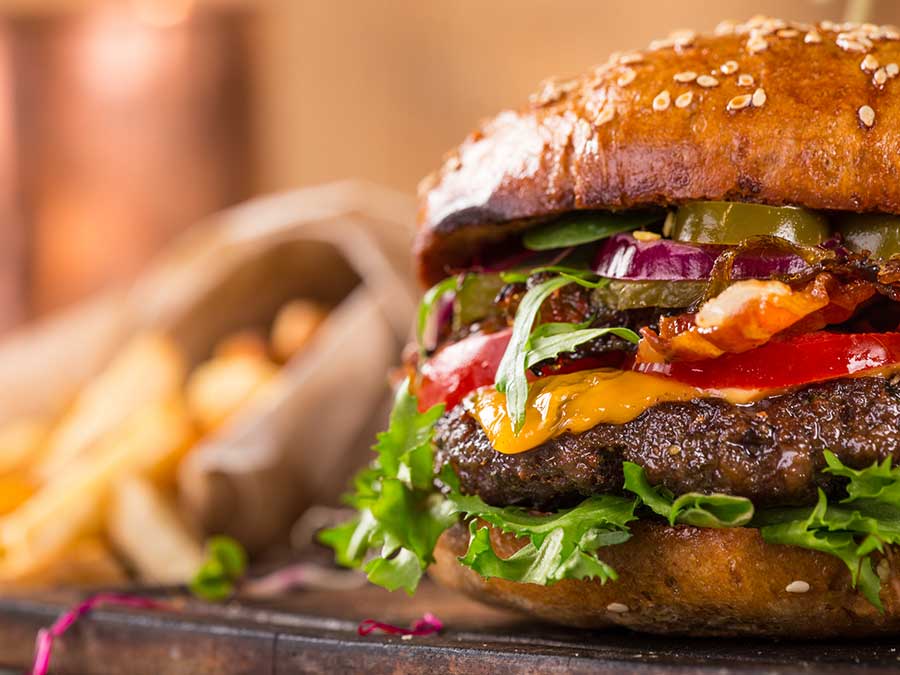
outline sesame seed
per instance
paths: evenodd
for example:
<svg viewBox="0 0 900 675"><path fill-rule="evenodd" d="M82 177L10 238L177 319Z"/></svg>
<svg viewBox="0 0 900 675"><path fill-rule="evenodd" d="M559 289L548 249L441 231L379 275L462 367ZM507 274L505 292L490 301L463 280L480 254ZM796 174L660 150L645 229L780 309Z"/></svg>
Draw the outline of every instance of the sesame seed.
<svg viewBox="0 0 900 675"><path fill-rule="evenodd" d="M668 90L663 90L653 99L652 106L655 111L664 111L669 107L670 103L670 95Z"/></svg>
<svg viewBox="0 0 900 675"><path fill-rule="evenodd" d="M717 86L719 83L717 79L711 76L707 75L700 75L696 80L697 84L702 87L709 88Z"/></svg>
<svg viewBox="0 0 900 675"><path fill-rule="evenodd" d="M662 230L665 237L670 237L672 233L674 227L675 221L675 215L674 211L668 211L664 222Z"/></svg>
<svg viewBox="0 0 900 675"><path fill-rule="evenodd" d="M877 59L871 54L867 54L863 59L860 64L860 68L865 71L870 72L874 71L879 68L879 63Z"/></svg>
<svg viewBox="0 0 900 675"><path fill-rule="evenodd" d="M829 31L834 31L836 27L833 21L827 20L823 20L819 25L822 30Z"/></svg>
<svg viewBox="0 0 900 675"><path fill-rule="evenodd" d="M542 82L540 91L529 99L534 106L543 107L558 101L577 88L578 84L578 80L561 80L552 78Z"/></svg>
<svg viewBox="0 0 900 675"><path fill-rule="evenodd" d="M754 85L754 79L752 75L748 74L740 74L737 82L739 86L745 87L749 87Z"/></svg>
<svg viewBox="0 0 900 675"><path fill-rule="evenodd" d="M807 44L817 44L822 42L821 34L814 30L810 30L804 37L804 42Z"/></svg>
<svg viewBox="0 0 900 675"><path fill-rule="evenodd" d="M737 62L733 60L729 60L724 63L720 66L720 70L723 74L728 75L732 74L737 71L739 66Z"/></svg>
<svg viewBox="0 0 900 675"><path fill-rule="evenodd" d="M731 35L735 33L736 23L732 20L723 20L715 27L714 32L715 36L720 36Z"/></svg>
<svg viewBox="0 0 900 675"><path fill-rule="evenodd" d="M839 47L846 51L855 52L866 52L866 47L859 42L849 39L841 40L839 39L836 43Z"/></svg>
<svg viewBox="0 0 900 675"><path fill-rule="evenodd" d="M617 602L613 602L608 604L606 608L608 611L616 613L625 613L629 611L629 607L622 603Z"/></svg>
<svg viewBox="0 0 900 675"><path fill-rule="evenodd" d="M631 83L636 78L636 73L634 69L630 68L625 68L617 80L617 85L620 87L624 87Z"/></svg>
<svg viewBox="0 0 900 675"><path fill-rule="evenodd" d="M739 110L748 107L751 103L752 99L751 95L745 94L734 97L728 101L726 108L729 111Z"/></svg>
<svg viewBox="0 0 900 675"><path fill-rule="evenodd" d="M863 53L872 48L873 44L867 37L857 32L842 32L837 36L836 41L837 46L846 51Z"/></svg>
<svg viewBox="0 0 900 675"><path fill-rule="evenodd" d="M675 47L683 47L691 45L694 41L696 37L696 32L692 30L679 30L671 33L669 37Z"/></svg>
<svg viewBox="0 0 900 675"><path fill-rule="evenodd" d="M888 64L885 68L886 73L888 77L892 78L896 76L900 73L900 66L896 63L893 62Z"/></svg>
<svg viewBox="0 0 900 675"><path fill-rule="evenodd" d="M668 453L673 456L676 455L680 454L682 450L680 446L676 445L670 445L667 449Z"/></svg>
<svg viewBox="0 0 900 675"><path fill-rule="evenodd" d="M770 18L763 14L756 14L747 21L746 25L753 27L758 27L763 25L770 21Z"/></svg>
<svg viewBox="0 0 900 675"><path fill-rule="evenodd" d="M795 580L786 586L785 591L789 593L805 593L810 590L810 586L807 582L800 580Z"/></svg>
<svg viewBox="0 0 900 675"><path fill-rule="evenodd" d="M767 40L763 37L759 35L753 35L748 40L746 45L749 52L753 54L766 50L768 46Z"/></svg>
<svg viewBox="0 0 900 675"><path fill-rule="evenodd" d="M878 68L873 75L873 83L878 86L882 86L887 81L888 77L887 73L885 68Z"/></svg>
<svg viewBox="0 0 900 675"><path fill-rule="evenodd" d="M623 65L629 65L642 62L644 58L643 55L637 52L632 52L623 55L619 57L618 62Z"/></svg>
<svg viewBox="0 0 900 675"><path fill-rule="evenodd" d="M637 230L632 232L632 236L639 241L654 241L660 239L661 235L657 233L648 231L641 230Z"/></svg>
<svg viewBox="0 0 900 675"><path fill-rule="evenodd" d="M678 108L684 108L691 104L693 97L693 92L689 91L681 94L675 99L675 106Z"/></svg>
<svg viewBox="0 0 900 675"><path fill-rule="evenodd" d="M697 77L697 73L693 71L685 71L677 73L673 76L674 81L681 83L686 83L694 81Z"/></svg>
<svg viewBox="0 0 900 675"><path fill-rule="evenodd" d="M612 105L607 105L602 109L594 121L597 126L602 126L609 122L614 118L615 114L615 107Z"/></svg>
<svg viewBox="0 0 900 675"><path fill-rule="evenodd" d="M791 38L799 36L799 31L795 29L782 29L777 31L777 36L784 38Z"/></svg>
<svg viewBox="0 0 900 675"><path fill-rule="evenodd" d="M869 105L863 105L858 110L858 116L860 120L865 126L870 128L873 126L875 119L875 111Z"/></svg>
<svg viewBox="0 0 900 675"><path fill-rule="evenodd" d="M657 39L650 42L648 46L648 51L657 51L674 46L674 42L669 39Z"/></svg>
<svg viewBox="0 0 900 675"><path fill-rule="evenodd" d="M407 635L402 635L401 638L402 640L407 641L412 640L413 636L412 634L405 634Z"/></svg>
<svg viewBox="0 0 900 675"><path fill-rule="evenodd" d="M757 88L754 92L752 96L752 105L755 107L762 107L766 103L767 97L765 90L762 88Z"/></svg>
<svg viewBox="0 0 900 675"><path fill-rule="evenodd" d="M900 31L894 28L885 28L882 32L884 39L893 41L900 40Z"/></svg>

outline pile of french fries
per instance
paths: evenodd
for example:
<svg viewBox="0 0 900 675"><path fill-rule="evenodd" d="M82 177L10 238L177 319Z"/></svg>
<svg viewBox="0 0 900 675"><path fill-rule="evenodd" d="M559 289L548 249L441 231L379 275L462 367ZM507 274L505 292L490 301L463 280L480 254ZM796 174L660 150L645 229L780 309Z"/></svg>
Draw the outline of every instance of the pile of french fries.
<svg viewBox="0 0 900 675"><path fill-rule="evenodd" d="M209 360L191 369L173 340L161 333L148 332L134 337L55 419L17 419L0 428L0 588L121 584L133 579L158 585L189 581L202 562L202 537L179 511L174 479L179 465L198 440L221 429L239 410L263 392L281 366L302 352L327 313L320 305L300 299L284 305L267 334L248 330L221 339Z"/></svg>

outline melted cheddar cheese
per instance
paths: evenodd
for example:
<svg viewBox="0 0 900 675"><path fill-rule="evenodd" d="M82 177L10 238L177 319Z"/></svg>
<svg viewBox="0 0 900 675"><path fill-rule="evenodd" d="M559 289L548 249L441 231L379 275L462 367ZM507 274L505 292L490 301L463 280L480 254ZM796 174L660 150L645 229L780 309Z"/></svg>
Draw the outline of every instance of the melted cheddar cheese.
<svg viewBox="0 0 900 675"><path fill-rule="evenodd" d="M611 369L600 369L542 378L531 383L524 425L516 435L506 411L506 396L492 387L483 387L475 392L469 401L469 409L481 425L494 448L501 453L514 454L529 450L564 432L580 433L602 423L621 424L631 421L647 409L659 403L713 397L724 398L734 403L746 403L767 393L759 390L702 390L661 376Z"/></svg>

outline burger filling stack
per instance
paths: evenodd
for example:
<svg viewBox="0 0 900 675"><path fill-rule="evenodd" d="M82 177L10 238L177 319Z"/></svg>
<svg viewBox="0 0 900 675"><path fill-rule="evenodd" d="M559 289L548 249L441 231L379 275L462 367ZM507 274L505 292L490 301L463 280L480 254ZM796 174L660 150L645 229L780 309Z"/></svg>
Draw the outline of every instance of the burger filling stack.
<svg viewBox="0 0 900 675"><path fill-rule="evenodd" d="M625 625L638 630L685 634L801 636L865 635L900 631L900 466L900 294L900 80L900 33L890 26L824 23L810 26L758 16L744 23L723 22L707 37L683 30L634 53L618 54L579 79L548 81L523 110L503 112L470 136L421 187L420 229L414 252L425 291L389 429L379 436L372 465L357 476L349 499L359 516L321 535L343 565L363 567L373 584L413 592L424 573L487 602L518 608L543 619L581 626Z"/></svg>

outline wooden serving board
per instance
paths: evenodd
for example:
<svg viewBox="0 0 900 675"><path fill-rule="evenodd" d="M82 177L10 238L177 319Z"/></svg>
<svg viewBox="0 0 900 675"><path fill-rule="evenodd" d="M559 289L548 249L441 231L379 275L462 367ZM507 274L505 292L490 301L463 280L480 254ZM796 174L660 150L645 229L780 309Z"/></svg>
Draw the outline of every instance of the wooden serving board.
<svg viewBox="0 0 900 675"><path fill-rule="evenodd" d="M226 605L208 605L178 596L168 596L178 608L172 611L143 611L102 607L80 621L55 646L51 672L60 674L199 675L314 673L474 673L496 675L508 673L634 673L666 675L704 673L896 673L900 667L900 639L873 642L805 643L660 638L618 631L598 632L573 630L533 623L521 617L487 608L425 582L413 599L401 593L391 594L372 587L342 592L297 592L276 601L236 601ZM34 635L79 597L71 594L0 598L0 673L22 673L30 664ZM377 634L358 636L357 622L369 617L405 626L429 610L439 616L447 627L440 635L407 639Z"/></svg>

